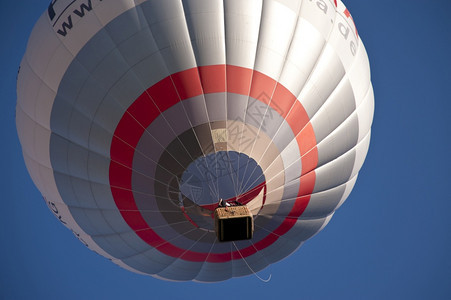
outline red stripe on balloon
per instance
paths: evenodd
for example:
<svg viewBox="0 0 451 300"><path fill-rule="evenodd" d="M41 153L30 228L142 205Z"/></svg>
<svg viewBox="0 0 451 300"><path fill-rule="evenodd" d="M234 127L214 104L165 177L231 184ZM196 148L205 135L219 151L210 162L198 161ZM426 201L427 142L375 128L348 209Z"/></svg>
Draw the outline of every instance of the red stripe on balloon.
<svg viewBox="0 0 451 300"><path fill-rule="evenodd" d="M158 107L161 112L166 110L174 105L180 101L180 98L178 94L171 76L169 76L154 85L147 90L147 92Z"/></svg>
<svg viewBox="0 0 451 300"><path fill-rule="evenodd" d="M311 171L316 168L318 161L318 156L317 145L315 136L312 124L309 122L301 131L296 138L299 146L302 162L302 174L306 174L306 173Z"/></svg>
<svg viewBox="0 0 451 300"><path fill-rule="evenodd" d="M271 78L257 71L254 71L253 74L250 92L249 96L262 102L268 105L275 89L277 82Z"/></svg>
<svg viewBox="0 0 451 300"><path fill-rule="evenodd" d="M290 126L292 130L294 135L297 136L307 124L309 120L308 116L304 108L300 103L299 101L296 101L291 109L285 119ZM298 142L299 144L299 139Z"/></svg>
<svg viewBox="0 0 451 300"><path fill-rule="evenodd" d="M201 262L205 261L205 254L200 252L186 251L180 258L188 261ZM226 254L217 262L230 261L230 254ZM209 259L210 262L214 262L213 259Z"/></svg>
<svg viewBox="0 0 451 300"><path fill-rule="evenodd" d="M174 74L171 76L178 93L180 99L186 99L194 97L202 94L202 86L198 70L196 69L191 69L181 72Z"/></svg>
<svg viewBox="0 0 451 300"><path fill-rule="evenodd" d="M122 117L115 131L114 136L119 137L121 140L135 148L143 134L145 130L145 127L141 126L131 114L127 110Z"/></svg>
<svg viewBox="0 0 451 300"><path fill-rule="evenodd" d="M120 164L114 161L111 161L109 171L110 175L109 179L110 181L110 185L114 187L119 187L119 188L131 190L131 187L132 169L123 165ZM118 198L118 201L121 202L123 198Z"/></svg>
<svg viewBox="0 0 451 300"><path fill-rule="evenodd" d="M227 88L227 92L239 94L244 95L248 95L251 83L253 71L249 69L239 67L230 65L227 65L226 68Z"/></svg>
<svg viewBox="0 0 451 300"><path fill-rule="evenodd" d="M276 111L285 119L286 119L290 111L297 101L297 98L286 88L282 85L278 83L274 92L274 94L272 98L272 102L277 105L277 107ZM300 114L303 115L301 116L306 115L305 110ZM298 120L297 122L302 123L303 122Z"/></svg>
<svg viewBox="0 0 451 300"><path fill-rule="evenodd" d="M139 210L133 211L127 211L121 210L121 214L125 220L126 220L128 225L136 232L139 231L146 230L150 227L149 226L142 216Z"/></svg>
<svg viewBox="0 0 451 300"><path fill-rule="evenodd" d="M110 154L111 160L129 167L130 168L132 168L132 163L134 155L134 150L130 145L126 143L116 136L113 136L112 145L114 144L114 147L111 147L110 152Z"/></svg>
<svg viewBox="0 0 451 300"><path fill-rule="evenodd" d="M199 67L199 72L202 84L204 94L217 93L224 92L226 88L226 65L214 65L212 66L207 66Z"/></svg>
<svg viewBox="0 0 451 300"><path fill-rule="evenodd" d="M130 190L126 190L118 187L112 186L111 185L111 190L114 198L116 199L120 199L122 200L115 203L120 211L135 210L137 209L136 204L135 200L134 202L133 194Z"/></svg>
<svg viewBox="0 0 451 300"><path fill-rule="evenodd" d="M249 256L271 245L292 228L307 206L315 184L315 174L313 170L317 164L318 157L316 147L316 141L314 133L305 110L295 96L279 83L259 72L235 66L216 65L190 69L172 75L155 84L146 91L129 107L116 128L111 147L110 180L111 190L116 204L126 222L142 240L168 256L177 257L190 261L226 262L231 260ZM274 231L252 246L247 247L231 253L201 253L180 248L166 241L150 228L139 211L134 200L131 181L134 150L146 128L159 114L182 100L202 94L206 93L229 92L253 97L267 104L284 116L297 138L303 167L298 196L288 216Z"/></svg>
<svg viewBox="0 0 451 300"><path fill-rule="evenodd" d="M143 93L127 110L130 115L143 127L143 129L148 127L152 123L154 119L158 117L160 113L158 108L152 100L148 93Z"/></svg>
<svg viewBox="0 0 451 300"><path fill-rule="evenodd" d="M314 170L317 166L318 162L318 149L316 146L313 148L304 155L301 157L302 163L302 170L301 174L303 175Z"/></svg>
<svg viewBox="0 0 451 300"><path fill-rule="evenodd" d="M300 197L308 196L309 197L312 192L313 192L316 180L316 173L314 172L309 172L308 174L302 175L300 179L300 183L301 183L299 188L298 195ZM305 202L305 198L301 201Z"/></svg>

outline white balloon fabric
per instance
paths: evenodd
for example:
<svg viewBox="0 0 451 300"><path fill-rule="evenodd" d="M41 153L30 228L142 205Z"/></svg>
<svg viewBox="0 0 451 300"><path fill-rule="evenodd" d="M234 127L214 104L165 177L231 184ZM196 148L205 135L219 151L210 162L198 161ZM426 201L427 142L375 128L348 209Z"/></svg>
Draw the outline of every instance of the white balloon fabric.
<svg viewBox="0 0 451 300"><path fill-rule="evenodd" d="M351 192L368 150L374 107L374 100L367 55L350 13L340 0L78 0L53 0L34 28L18 74L17 129L29 173L54 215L88 247L126 269L166 280L212 282L252 274L286 257L323 228ZM220 198L246 204L254 216L255 232L251 240L220 243L216 238L212 213Z"/></svg>

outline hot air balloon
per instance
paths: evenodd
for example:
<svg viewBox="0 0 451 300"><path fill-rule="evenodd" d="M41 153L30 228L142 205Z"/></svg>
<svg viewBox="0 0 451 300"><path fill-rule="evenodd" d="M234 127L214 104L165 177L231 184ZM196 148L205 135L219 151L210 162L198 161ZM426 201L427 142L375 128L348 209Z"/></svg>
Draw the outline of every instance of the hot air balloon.
<svg viewBox="0 0 451 300"><path fill-rule="evenodd" d="M367 54L350 13L340 0L115 0L53 0L33 29L18 75L16 121L24 158L29 173L53 214L89 248L127 270L168 280L210 282L248 275L259 271L291 254L307 240L323 229L351 192L368 151L374 107L374 100ZM241 210L251 223L231 230L218 213L219 207L228 212ZM221 241L218 231L220 224L230 236Z"/></svg>

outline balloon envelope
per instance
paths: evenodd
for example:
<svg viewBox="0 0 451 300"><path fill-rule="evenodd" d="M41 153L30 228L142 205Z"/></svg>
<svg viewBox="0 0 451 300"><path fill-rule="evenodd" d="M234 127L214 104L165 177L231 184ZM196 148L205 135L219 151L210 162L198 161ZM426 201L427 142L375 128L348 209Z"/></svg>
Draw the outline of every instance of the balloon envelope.
<svg viewBox="0 0 451 300"><path fill-rule="evenodd" d="M168 280L219 281L252 274L289 255L324 227L351 192L368 150L374 103L367 55L352 18L342 1L252 0L156 0L148 1L54 0L33 29L18 77L17 129L29 173L53 213L66 226L88 247L126 269ZM255 229L252 240L219 242L216 237L212 214L220 199L239 202L248 207L254 217Z"/></svg>

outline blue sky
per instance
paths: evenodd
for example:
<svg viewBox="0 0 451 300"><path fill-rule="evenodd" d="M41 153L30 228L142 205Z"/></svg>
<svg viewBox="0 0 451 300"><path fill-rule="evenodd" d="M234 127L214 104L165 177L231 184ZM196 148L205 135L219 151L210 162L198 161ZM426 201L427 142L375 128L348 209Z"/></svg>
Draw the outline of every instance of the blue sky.
<svg viewBox="0 0 451 300"><path fill-rule="evenodd" d="M349 0L345 1L354 18L370 57L376 105L370 150L354 190L326 228L294 254L260 273L263 278L273 274L270 283L264 283L253 276L235 279L216 284L172 283L131 273L118 267L86 248L51 214L28 175L23 160L15 128L16 76L18 67L25 50L28 37L35 22L48 5L49 0L23 0L19 1L2 1L0 13L1 42L0 51L0 88L3 107L0 111L2 186L0 218L0 299L211 299L250 299L294 298L299 299L451 299L451 217L450 171L451 135L451 100L449 93L451 82L451 24L449 0L374 1L364 0Z"/></svg>

